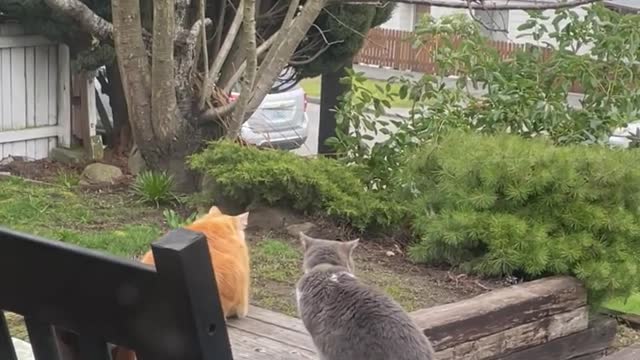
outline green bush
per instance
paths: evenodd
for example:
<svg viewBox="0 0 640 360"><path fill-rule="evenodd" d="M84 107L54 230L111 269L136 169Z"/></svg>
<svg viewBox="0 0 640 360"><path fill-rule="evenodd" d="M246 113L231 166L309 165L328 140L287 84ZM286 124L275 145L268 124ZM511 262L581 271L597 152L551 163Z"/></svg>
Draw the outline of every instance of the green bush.
<svg viewBox="0 0 640 360"><path fill-rule="evenodd" d="M256 202L285 206L310 213L320 212L346 222L360 229L391 224L397 208L388 204L376 194L367 191L365 185L361 180L361 169L355 166L347 166L335 160L326 158L304 158L289 152L269 149L261 150L251 146L244 146L225 141L212 143L202 152L191 157L190 162L192 169L208 174L214 183L214 188L223 194L243 203Z"/></svg>
<svg viewBox="0 0 640 360"><path fill-rule="evenodd" d="M488 275L517 274L530 278L556 274L571 274L584 281L595 300L605 296L626 296L640 285L639 269L640 249L640 168L636 165L640 154L637 150L613 150L596 146L574 146L558 147L542 139L527 140L511 135L493 136L455 133L447 136L437 145L427 144L407 159L407 166L399 175L401 182L407 185L415 233L419 239L409 251L415 260L423 262L442 262L463 266L466 270Z"/></svg>

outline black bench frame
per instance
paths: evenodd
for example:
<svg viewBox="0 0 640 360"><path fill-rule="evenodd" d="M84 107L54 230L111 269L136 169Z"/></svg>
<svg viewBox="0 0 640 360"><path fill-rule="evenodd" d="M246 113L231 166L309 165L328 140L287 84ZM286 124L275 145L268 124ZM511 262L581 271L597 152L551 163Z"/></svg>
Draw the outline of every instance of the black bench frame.
<svg viewBox="0 0 640 360"><path fill-rule="evenodd" d="M116 344L135 350L139 360L232 360L230 344L220 304L209 252L203 234L181 229L170 232L152 245L156 268L75 246L23 234L0 228L0 360L16 360L16 355L2 310L13 312L24 316L36 360L59 360L61 353L54 329L63 329L77 334L77 352L81 359L111 359L107 344Z"/></svg>

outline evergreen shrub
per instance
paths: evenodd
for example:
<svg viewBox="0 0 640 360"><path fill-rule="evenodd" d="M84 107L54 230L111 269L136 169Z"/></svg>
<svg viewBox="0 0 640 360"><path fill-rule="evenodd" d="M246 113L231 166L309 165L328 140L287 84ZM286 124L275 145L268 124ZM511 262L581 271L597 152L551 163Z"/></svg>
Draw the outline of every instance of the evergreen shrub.
<svg viewBox="0 0 640 360"><path fill-rule="evenodd" d="M454 133L448 135L438 144L426 144L408 158L399 180L408 190L408 205L413 217L413 229L419 240L410 248L410 255L419 262L444 262L462 267L468 271L489 275L518 274L527 278L558 274L571 274L584 281L595 300L604 296L624 296L637 289L640 282L640 168L637 164L640 153L636 150L614 150L597 146L574 146L558 147L542 139L527 140L513 135L487 135Z"/></svg>
<svg viewBox="0 0 640 360"><path fill-rule="evenodd" d="M267 149L262 150L252 146L245 146L227 141L212 142L203 152L190 157L190 167L211 177L215 188L223 194L241 203L257 202L284 206L310 213L320 213L349 224L359 229L380 227L391 224L397 213L395 208L386 204L379 195L368 191L361 178L362 167L348 166L330 158L305 158L287 151Z"/></svg>

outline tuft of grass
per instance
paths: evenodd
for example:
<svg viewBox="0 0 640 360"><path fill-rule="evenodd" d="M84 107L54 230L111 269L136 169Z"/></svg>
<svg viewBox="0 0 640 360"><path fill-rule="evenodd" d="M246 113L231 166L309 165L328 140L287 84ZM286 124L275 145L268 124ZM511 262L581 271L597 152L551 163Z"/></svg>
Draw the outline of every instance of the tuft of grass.
<svg viewBox="0 0 640 360"><path fill-rule="evenodd" d="M188 218L184 218L172 209L166 209L162 212L166 223L169 228L174 229L181 228L194 222L197 217L197 213L192 213Z"/></svg>
<svg viewBox="0 0 640 360"><path fill-rule="evenodd" d="M79 174L63 170L59 170L57 174L55 179L55 183L63 187L68 190L70 190L79 185L80 179Z"/></svg>
<svg viewBox="0 0 640 360"><path fill-rule="evenodd" d="M158 207L162 204L168 204L178 200L172 189L174 185L174 181L173 177L165 172L144 171L138 175L132 187L133 192L143 203L154 204Z"/></svg>

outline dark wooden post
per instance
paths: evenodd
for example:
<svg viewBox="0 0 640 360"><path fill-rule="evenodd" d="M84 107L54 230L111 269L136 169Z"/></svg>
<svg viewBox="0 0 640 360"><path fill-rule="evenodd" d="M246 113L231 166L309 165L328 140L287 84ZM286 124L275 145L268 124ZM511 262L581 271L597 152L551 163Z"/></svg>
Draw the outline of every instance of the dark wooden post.
<svg viewBox="0 0 640 360"><path fill-rule="evenodd" d="M30 317L25 317L26 327L29 335L29 339L32 346L34 356L36 360L60 360L60 354L53 328L51 325Z"/></svg>
<svg viewBox="0 0 640 360"><path fill-rule="evenodd" d="M167 358L184 359L217 359L232 360L232 355L226 325L219 298L210 256L205 238L202 234L183 229L178 229L169 233L152 245L152 249L160 284L165 295L170 298L177 316L183 317L183 328L177 330L177 334L165 334L168 338L172 336L177 337L179 333L183 339L190 339L199 345L195 348L186 349L179 346L188 343L188 341L174 341L175 349L167 348L170 352L175 351L176 356L167 353ZM153 359L140 353L142 359Z"/></svg>
<svg viewBox="0 0 640 360"><path fill-rule="evenodd" d="M0 310L0 359L17 360L17 357L13 345L4 314L2 310Z"/></svg>
<svg viewBox="0 0 640 360"><path fill-rule="evenodd" d="M336 121L335 110L339 103L338 98L348 90L344 85L340 84L339 80L347 75L345 69L352 68L352 58L348 62L345 66L334 72L323 74L321 82L321 92L318 139L318 154L331 154L335 151L325 144L327 139L336 136L336 129L337 125Z"/></svg>

